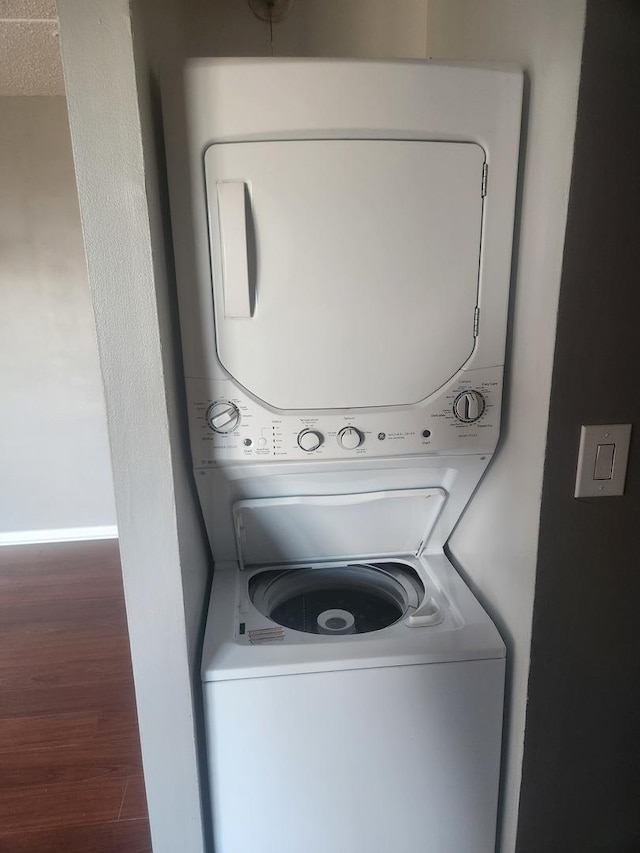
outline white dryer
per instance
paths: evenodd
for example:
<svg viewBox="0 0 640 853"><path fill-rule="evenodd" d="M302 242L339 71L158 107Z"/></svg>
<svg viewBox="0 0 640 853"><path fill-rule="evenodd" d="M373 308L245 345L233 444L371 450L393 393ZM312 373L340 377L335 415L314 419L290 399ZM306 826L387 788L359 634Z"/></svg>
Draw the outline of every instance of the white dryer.
<svg viewBox="0 0 640 853"><path fill-rule="evenodd" d="M190 434L196 481L215 564L202 664L210 793L216 853L325 853L328 849L361 853L491 853L495 843L506 650L494 626L446 557L445 545L495 451L499 433L522 86L520 71L432 63L319 60L195 60L186 69L189 176L175 165L170 178Z"/></svg>

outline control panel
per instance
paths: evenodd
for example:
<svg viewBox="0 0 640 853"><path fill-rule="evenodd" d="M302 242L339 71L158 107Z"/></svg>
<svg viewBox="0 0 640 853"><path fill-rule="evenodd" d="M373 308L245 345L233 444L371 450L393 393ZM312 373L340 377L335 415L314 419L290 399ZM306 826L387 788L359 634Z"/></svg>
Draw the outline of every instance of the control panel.
<svg viewBox="0 0 640 853"><path fill-rule="evenodd" d="M428 454L492 452L498 439L502 385L502 367L461 372L450 383L426 400L413 406L375 409L324 410L287 412L270 409L241 390L230 380L188 379L189 421L194 467L199 468L244 461L345 459L363 456L386 457Z"/></svg>

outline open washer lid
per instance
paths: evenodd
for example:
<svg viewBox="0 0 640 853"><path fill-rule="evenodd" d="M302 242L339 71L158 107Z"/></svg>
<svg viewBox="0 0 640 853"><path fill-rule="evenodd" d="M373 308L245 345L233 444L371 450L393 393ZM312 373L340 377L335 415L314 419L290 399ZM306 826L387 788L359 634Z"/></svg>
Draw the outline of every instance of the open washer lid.
<svg viewBox="0 0 640 853"><path fill-rule="evenodd" d="M446 500L446 492L439 487L336 495L283 497L246 500L235 503L233 507L234 525L240 569L259 565L297 563L306 561L368 559L406 555L419 556L424 549Z"/></svg>

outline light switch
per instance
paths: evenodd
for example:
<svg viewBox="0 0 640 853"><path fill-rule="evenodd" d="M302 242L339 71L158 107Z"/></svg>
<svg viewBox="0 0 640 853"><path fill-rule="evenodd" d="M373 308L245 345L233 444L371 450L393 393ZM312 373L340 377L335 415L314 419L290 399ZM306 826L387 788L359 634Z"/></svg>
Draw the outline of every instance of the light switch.
<svg viewBox="0 0 640 853"><path fill-rule="evenodd" d="M622 495L624 491L624 487L631 431L631 424L624 425L604 425L582 426L581 431L576 481L574 497L588 497Z"/></svg>
<svg viewBox="0 0 640 853"><path fill-rule="evenodd" d="M594 469L594 480L608 480L612 478L613 473L615 450L615 444L610 443L606 444L598 444L596 450L596 457Z"/></svg>

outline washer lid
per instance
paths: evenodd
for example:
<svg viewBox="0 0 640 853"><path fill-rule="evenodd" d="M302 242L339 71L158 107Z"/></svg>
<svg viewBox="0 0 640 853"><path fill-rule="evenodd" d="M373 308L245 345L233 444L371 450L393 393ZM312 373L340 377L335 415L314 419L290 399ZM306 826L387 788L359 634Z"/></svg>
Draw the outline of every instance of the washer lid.
<svg viewBox="0 0 640 853"><path fill-rule="evenodd" d="M379 558L387 556L412 555L419 556L424 549L446 499L446 492L440 487L352 494L269 498L238 501L233 507L234 525L240 568L258 565L296 563L305 561Z"/></svg>

